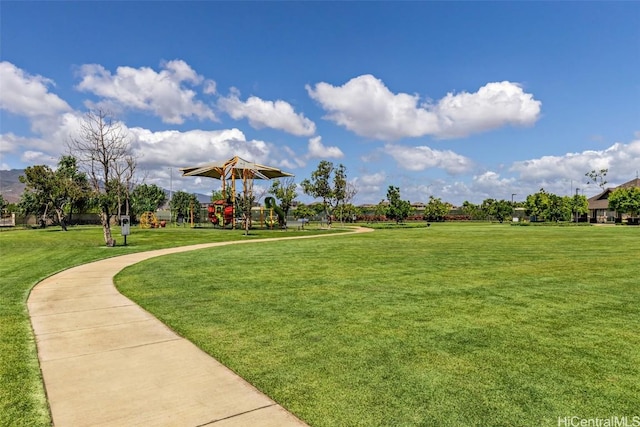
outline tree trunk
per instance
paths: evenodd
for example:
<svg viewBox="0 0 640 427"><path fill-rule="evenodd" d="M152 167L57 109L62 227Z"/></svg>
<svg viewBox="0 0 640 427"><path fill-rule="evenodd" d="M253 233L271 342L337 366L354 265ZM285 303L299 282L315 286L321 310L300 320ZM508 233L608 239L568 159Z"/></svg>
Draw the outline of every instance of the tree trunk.
<svg viewBox="0 0 640 427"><path fill-rule="evenodd" d="M104 240L107 247L115 247L115 241L112 237L110 225L110 214L103 212L101 212L100 216L103 229Z"/></svg>
<svg viewBox="0 0 640 427"><path fill-rule="evenodd" d="M56 214L58 218L59 223L63 231L67 231L67 229L64 212L63 211L62 209L54 209L56 210Z"/></svg>
<svg viewBox="0 0 640 427"><path fill-rule="evenodd" d="M46 226L46 221L48 209L48 203L45 207L45 210L41 217L40 222L40 228L45 228Z"/></svg>

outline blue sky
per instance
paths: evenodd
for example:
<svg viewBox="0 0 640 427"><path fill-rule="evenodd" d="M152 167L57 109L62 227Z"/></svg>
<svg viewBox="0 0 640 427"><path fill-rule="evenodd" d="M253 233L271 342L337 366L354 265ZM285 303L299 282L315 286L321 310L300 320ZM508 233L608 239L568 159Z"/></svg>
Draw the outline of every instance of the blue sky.
<svg viewBox="0 0 640 427"><path fill-rule="evenodd" d="M640 2L21 2L1 1L0 8L0 169L22 168L35 164L55 164L89 108L109 109L124 126L139 160L139 180L174 189L208 194L219 186L218 181L180 177L179 168L239 156L295 173L297 182L309 177L321 159L344 164L349 178L358 190L355 203L376 203L385 197L389 184L400 187L402 199L426 202L431 194L454 204L491 198L520 200L542 188L563 196L580 189L587 196L597 193L598 186L587 184L586 172L607 167L610 186L633 180L640 169Z"/></svg>

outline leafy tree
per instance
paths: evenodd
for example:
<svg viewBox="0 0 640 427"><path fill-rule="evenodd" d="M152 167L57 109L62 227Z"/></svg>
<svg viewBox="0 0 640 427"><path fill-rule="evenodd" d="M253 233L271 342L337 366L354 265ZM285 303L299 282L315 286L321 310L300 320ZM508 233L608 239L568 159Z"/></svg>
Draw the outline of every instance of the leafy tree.
<svg viewBox="0 0 640 427"><path fill-rule="evenodd" d="M440 198L435 198L434 196L430 196L429 201L425 207L425 217L430 221L442 221L449 212L451 208L451 204L442 201Z"/></svg>
<svg viewBox="0 0 640 427"><path fill-rule="evenodd" d="M570 218L570 211L567 206L563 197L551 193L548 195L549 199L549 203L547 212L545 213L545 217L550 221L557 221L566 220Z"/></svg>
<svg viewBox="0 0 640 427"><path fill-rule="evenodd" d="M605 169L595 170L585 173L585 176L589 178L586 184L594 183L601 187L603 190L607 182L605 179L609 169Z"/></svg>
<svg viewBox="0 0 640 427"><path fill-rule="evenodd" d="M286 218L293 203L297 196L297 186L295 183L293 178L286 178L282 180L276 178L272 183L271 187L267 193L272 194L280 201L280 208L284 211L285 223L286 225Z"/></svg>
<svg viewBox="0 0 640 427"><path fill-rule="evenodd" d="M86 176L78 172L74 158L70 156L63 156L59 163L59 167L55 171L45 165L39 165L27 167L23 176L18 177L26 186L24 191L30 193L33 197L25 198L23 206L33 212L40 212L45 218L49 212L54 213L57 221L65 232L67 229L67 217L66 210L71 211L73 205L88 197L88 189ZM40 207L33 206L40 205Z"/></svg>
<svg viewBox="0 0 640 427"><path fill-rule="evenodd" d="M8 203L0 193L0 211L4 211L8 204Z"/></svg>
<svg viewBox="0 0 640 427"><path fill-rule="evenodd" d="M533 217L544 220L546 219L546 214L548 211L550 202L549 198L549 194L542 187L538 192L531 195L528 195L525 201L525 212L528 216Z"/></svg>
<svg viewBox="0 0 640 427"><path fill-rule="evenodd" d="M18 203L9 203L5 200L6 205L5 203L3 210L4 213L17 213L19 212L19 208L17 204Z"/></svg>
<svg viewBox="0 0 640 427"><path fill-rule="evenodd" d="M480 208L484 214L486 218L494 217L493 216L493 206L496 202L496 200L491 198L489 198L484 200L480 206Z"/></svg>
<svg viewBox="0 0 640 427"><path fill-rule="evenodd" d="M493 217L501 223L506 219L510 217L513 213L513 206L511 202L506 200L502 200L486 199L482 204L482 208L488 215Z"/></svg>
<svg viewBox="0 0 640 427"><path fill-rule="evenodd" d="M640 212L640 188L636 187L625 188L623 187L612 191L608 198L609 204L609 208L614 210L619 213L626 213L635 218Z"/></svg>
<svg viewBox="0 0 640 427"><path fill-rule="evenodd" d="M389 202L386 212L386 216L390 219L394 220L399 223L405 220L410 214L413 209L409 201L401 200L400 195L400 191L399 187L389 186L387 193L387 198Z"/></svg>
<svg viewBox="0 0 640 427"><path fill-rule="evenodd" d="M487 216L481 206L472 203L468 201L464 201L461 208L463 213L468 216L473 220L479 220L486 219Z"/></svg>
<svg viewBox="0 0 640 427"><path fill-rule="evenodd" d="M200 213L200 205L195 194L190 194L183 191L178 191L173 194L170 204L170 208L175 219L181 218L185 223L190 218L192 208L194 215L194 220L198 221Z"/></svg>
<svg viewBox="0 0 640 427"><path fill-rule="evenodd" d="M226 195L220 190L217 190L213 191L211 197L211 201L212 203L218 200L226 200L230 198L230 195L231 187L227 187L228 189L227 193L230 193Z"/></svg>
<svg viewBox="0 0 640 427"><path fill-rule="evenodd" d="M341 164L336 167L331 162L322 159L317 168L312 174L311 179L304 179L301 183L304 193L313 197L322 199L322 203L326 217L330 222L330 216L333 210L339 205L344 202L347 197L346 180L346 168Z"/></svg>
<svg viewBox="0 0 640 427"><path fill-rule="evenodd" d="M110 116L102 110L88 112L77 135L72 138L69 143L69 149L77 158L79 164L85 168L99 209L105 244L110 247L115 245L111 230L111 219L114 214L119 214L121 205L124 197L126 203L127 192L130 187L136 162L131 153L131 144L120 123L114 122Z"/></svg>
<svg viewBox="0 0 640 427"><path fill-rule="evenodd" d="M24 194L30 194L25 199L23 205L32 213L37 213L41 215L41 224L43 224L52 208L58 215L58 220L63 230L66 230L63 211L64 201L61 196L58 186L55 181L54 171L49 166L43 165L36 165L25 168L25 174L19 177L19 180L26 185Z"/></svg>
<svg viewBox="0 0 640 427"><path fill-rule="evenodd" d="M335 212L340 222L344 222L346 220L351 220L353 216L352 210L349 206L353 206L351 203L358 191L358 190L354 183L350 182L346 182L343 194L341 194L342 200L340 200L336 207ZM346 175L345 178L346 181Z"/></svg>
<svg viewBox="0 0 640 427"><path fill-rule="evenodd" d="M344 220L343 206L347 203L347 198L352 199L354 194L349 194L354 188L348 185L345 166L340 163L334 171L333 187L334 191L333 207L333 212L337 213L338 218L342 223Z"/></svg>
<svg viewBox="0 0 640 427"><path fill-rule="evenodd" d="M579 216L588 213L588 199L583 195L577 194L569 198L566 202L571 212L572 218L575 214L575 219L577 223L577 221Z"/></svg>
<svg viewBox="0 0 640 427"><path fill-rule="evenodd" d="M149 185L147 184L142 184L135 187L131 195L131 207L134 214L139 215L147 211L154 212L164 204L166 200L166 195L163 189L154 184Z"/></svg>
<svg viewBox="0 0 640 427"><path fill-rule="evenodd" d="M61 179L61 184L65 187L68 200L68 214L69 222L72 221L73 212L81 212L89 205L90 201L91 191L86 173L80 171L76 157L66 155L61 157L58 163L58 168L55 173Z"/></svg>
<svg viewBox="0 0 640 427"><path fill-rule="evenodd" d="M316 215L316 211L311 207L300 202L292 212L294 218L299 219L304 218L309 219L315 216Z"/></svg>
<svg viewBox="0 0 640 427"><path fill-rule="evenodd" d="M34 215L37 217L42 217L46 215L45 213L46 205L42 205L37 198L35 194L29 191L24 191L21 196L20 200L18 203L18 212L25 216Z"/></svg>
<svg viewBox="0 0 640 427"><path fill-rule="evenodd" d="M382 220L386 219L386 217L388 206L383 199L376 206L374 212L375 220Z"/></svg>
<svg viewBox="0 0 640 427"><path fill-rule="evenodd" d="M526 214L530 216L535 216L538 220L551 221L566 221L570 220L575 212L584 213L587 211L587 202L584 196L577 195L573 197L567 196L562 197L541 189L539 192L528 196L524 205Z"/></svg>
<svg viewBox="0 0 640 427"><path fill-rule="evenodd" d="M341 212L347 222L354 222L361 214L362 216L362 210L358 207L350 203L346 204L341 207Z"/></svg>
<svg viewBox="0 0 640 427"><path fill-rule="evenodd" d="M309 208L313 210L315 216L322 217L325 213L324 206L322 203L318 202L314 202L310 204L309 203Z"/></svg>

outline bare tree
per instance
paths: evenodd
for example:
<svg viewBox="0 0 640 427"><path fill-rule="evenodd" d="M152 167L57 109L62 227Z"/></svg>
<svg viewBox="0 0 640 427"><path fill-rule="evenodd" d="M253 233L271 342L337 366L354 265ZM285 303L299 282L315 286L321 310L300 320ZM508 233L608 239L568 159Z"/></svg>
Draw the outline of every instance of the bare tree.
<svg viewBox="0 0 640 427"><path fill-rule="evenodd" d="M127 193L135 170L136 162L131 153L131 143L121 124L113 121L112 117L106 112L101 110L87 112L78 135L72 137L68 144L69 151L77 158L79 165L85 169L100 210L100 216L106 246L115 246L115 241L112 236L110 227L112 216L120 213L119 209L123 198Z"/></svg>
<svg viewBox="0 0 640 427"><path fill-rule="evenodd" d="M607 183L608 183L605 178L608 172L608 168L597 170L595 169L589 172L585 173L585 176L590 179L586 183L589 184L594 183L601 187L602 191Z"/></svg>
<svg viewBox="0 0 640 427"><path fill-rule="evenodd" d="M117 214L130 215L130 196L136 184L134 179L137 163L135 158L129 153L122 160L115 163L115 178L119 184L116 186L118 190L116 195L117 201ZM125 206L123 211L122 207L123 203Z"/></svg>
<svg viewBox="0 0 640 427"><path fill-rule="evenodd" d="M345 188L344 194L344 198L342 202L341 217L341 223L344 219L344 211L346 206L352 203L353 200L358 193L358 189L354 182L347 182Z"/></svg>

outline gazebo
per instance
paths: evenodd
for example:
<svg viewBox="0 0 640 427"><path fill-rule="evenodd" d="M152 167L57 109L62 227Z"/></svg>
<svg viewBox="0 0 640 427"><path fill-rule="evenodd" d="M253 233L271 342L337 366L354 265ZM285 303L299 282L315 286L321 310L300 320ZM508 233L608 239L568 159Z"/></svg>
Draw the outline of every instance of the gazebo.
<svg viewBox="0 0 640 427"><path fill-rule="evenodd" d="M235 210L237 192L236 187L236 180L242 181L242 187L243 201L251 200L253 193L253 183L254 179L271 179L283 177L291 177L295 175L283 171L277 168L268 166L245 160L235 155L234 157L224 162L214 162L192 167L179 168L183 177L192 176L207 177L221 180L222 186L222 193L225 195L230 194L231 202ZM249 220L245 221L245 229L248 230Z"/></svg>

